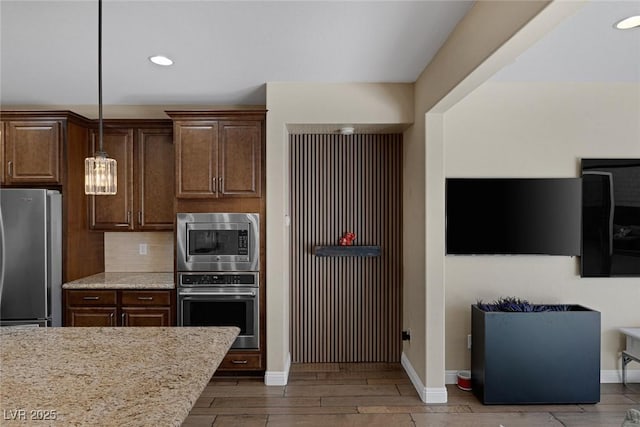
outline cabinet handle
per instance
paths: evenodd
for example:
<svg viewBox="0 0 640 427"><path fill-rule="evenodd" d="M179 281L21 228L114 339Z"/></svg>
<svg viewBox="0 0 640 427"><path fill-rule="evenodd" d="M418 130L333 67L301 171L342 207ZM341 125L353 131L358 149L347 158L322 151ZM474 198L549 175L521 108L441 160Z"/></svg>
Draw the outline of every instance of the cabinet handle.
<svg viewBox="0 0 640 427"><path fill-rule="evenodd" d="M142 225L142 211L138 211L138 225Z"/></svg>
<svg viewBox="0 0 640 427"><path fill-rule="evenodd" d="M125 326L126 317L126 313L122 313L121 316L121 326Z"/></svg>
<svg viewBox="0 0 640 427"><path fill-rule="evenodd" d="M7 165L8 171L8 176L11 177L13 176L13 163L12 161L8 161Z"/></svg>
<svg viewBox="0 0 640 427"><path fill-rule="evenodd" d="M232 364L234 364L243 365L248 363L248 360L231 360Z"/></svg>
<svg viewBox="0 0 640 427"><path fill-rule="evenodd" d="M100 297L98 296L85 296L84 295L83 300L99 300Z"/></svg>
<svg viewBox="0 0 640 427"><path fill-rule="evenodd" d="M127 214L127 225L130 225L131 223L131 211L128 211Z"/></svg>
<svg viewBox="0 0 640 427"><path fill-rule="evenodd" d="M114 312L110 313L109 318L110 316L110 322L111 326L115 326L114 321L114 313L112 313Z"/></svg>
<svg viewBox="0 0 640 427"><path fill-rule="evenodd" d="M219 192L222 193L223 193L223 177L220 177L219 180Z"/></svg>
<svg viewBox="0 0 640 427"><path fill-rule="evenodd" d="M137 298L138 300L151 301L153 300L153 297L149 296L138 296Z"/></svg>
<svg viewBox="0 0 640 427"><path fill-rule="evenodd" d="M217 191L217 179L215 176L213 179L212 177L213 187L213 193L216 193Z"/></svg>

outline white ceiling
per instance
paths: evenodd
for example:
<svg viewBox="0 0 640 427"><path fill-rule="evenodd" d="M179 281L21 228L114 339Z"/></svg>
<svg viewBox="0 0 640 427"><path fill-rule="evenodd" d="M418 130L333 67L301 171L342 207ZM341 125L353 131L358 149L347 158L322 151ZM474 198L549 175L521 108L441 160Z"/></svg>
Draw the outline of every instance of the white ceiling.
<svg viewBox="0 0 640 427"><path fill-rule="evenodd" d="M634 15L640 15L640 0L622 1L603 0L590 2L566 19L521 55L510 65L504 68L492 78L496 81L603 82L640 82L640 28L622 31L614 28L615 24L624 18Z"/></svg>
<svg viewBox="0 0 640 427"><path fill-rule="evenodd" d="M437 1L273 1L103 0L103 90L105 105L265 105L265 83L269 81L324 82L414 82L473 2L453 0ZM91 105L97 103L97 0L48 1L0 0L0 102L5 105ZM493 77L499 81L640 81L640 28L627 31L614 30L614 23L627 16L640 13L640 1L599 0L590 2ZM155 53L164 53L175 60L175 66L163 68L151 64L146 58Z"/></svg>
<svg viewBox="0 0 640 427"><path fill-rule="evenodd" d="M414 82L457 23L472 5L472 1L281 1L209 1L163 0L131 1L103 0L103 103L107 105L184 104L205 105L265 105L265 83L269 81L326 82ZM97 0L56 1L0 0L0 102L5 105L73 105L97 104ZM150 63L146 58L159 52L175 59L174 67L162 68Z"/></svg>

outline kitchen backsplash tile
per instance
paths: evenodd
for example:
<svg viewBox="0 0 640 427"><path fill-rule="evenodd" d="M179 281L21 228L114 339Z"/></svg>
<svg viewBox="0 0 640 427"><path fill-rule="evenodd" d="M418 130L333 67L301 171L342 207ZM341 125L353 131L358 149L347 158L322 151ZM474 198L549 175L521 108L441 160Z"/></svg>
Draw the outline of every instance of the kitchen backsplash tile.
<svg viewBox="0 0 640 427"><path fill-rule="evenodd" d="M174 248L173 232L104 232L104 248L105 272L174 272L174 259L173 252ZM146 254L141 254L146 248Z"/></svg>

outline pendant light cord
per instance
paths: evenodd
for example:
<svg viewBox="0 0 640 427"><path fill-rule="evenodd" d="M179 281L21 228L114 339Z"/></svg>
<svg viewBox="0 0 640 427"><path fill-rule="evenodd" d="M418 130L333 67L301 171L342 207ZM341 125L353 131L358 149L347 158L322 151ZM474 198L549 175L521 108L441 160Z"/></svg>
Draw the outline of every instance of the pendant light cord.
<svg viewBox="0 0 640 427"><path fill-rule="evenodd" d="M104 156L103 145L103 118L102 85L102 0L98 0L98 92L99 126L99 153Z"/></svg>

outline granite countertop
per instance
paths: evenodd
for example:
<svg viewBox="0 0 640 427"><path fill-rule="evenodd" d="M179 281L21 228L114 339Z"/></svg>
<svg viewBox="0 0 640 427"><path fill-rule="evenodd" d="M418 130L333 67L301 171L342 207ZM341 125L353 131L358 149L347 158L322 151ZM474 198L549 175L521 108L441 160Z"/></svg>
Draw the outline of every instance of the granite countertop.
<svg viewBox="0 0 640 427"><path fill-rule="evenodd" d="M234 327L185 327L39 328L8 328L0 328L0 409L3 415L2 425L127 426L179 426L184 420L237 336L239 329Z"/></svg>
<svg viewBox="0 0 640 427"><path fill-rule="evenodd" d="M174 289L174 273L170 272L162 273L128 272L107 272L100 273L63 284L62 289Z"/></svg>

